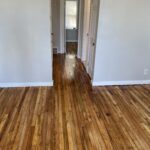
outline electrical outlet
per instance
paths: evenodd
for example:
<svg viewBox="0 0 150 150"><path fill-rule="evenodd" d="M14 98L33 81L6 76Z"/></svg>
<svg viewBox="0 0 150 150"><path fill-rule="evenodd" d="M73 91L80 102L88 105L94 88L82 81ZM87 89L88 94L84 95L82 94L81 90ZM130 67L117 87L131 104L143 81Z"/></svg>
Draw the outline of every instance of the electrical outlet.
<svg viewBox="0 0 150 150"><path fill-rule="evenodd" d="M149 69L144 69L144 75L148 75L149 73Z"/></svg>

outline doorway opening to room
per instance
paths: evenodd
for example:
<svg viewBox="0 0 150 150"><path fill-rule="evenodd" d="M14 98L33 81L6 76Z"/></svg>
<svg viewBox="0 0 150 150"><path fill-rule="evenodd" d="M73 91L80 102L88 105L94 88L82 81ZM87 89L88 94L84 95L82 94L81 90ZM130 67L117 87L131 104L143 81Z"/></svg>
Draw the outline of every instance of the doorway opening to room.
<svg viewBox="0 0 150 150"><path fill-rule="evenodd" d="M52 39L53 53L56 54L54 59L57 57L62 57L71 59L75 61L77 61L81 60L80 62L83 64L86 69L86 71L90 77L90 78L92 82L94 70L95 54L96 45L97 37L97 30L98 20L100 1L98 0L52 0ZM71 65L69 62L68 66ZM76 57L79 58L79 59L76 59Z"/></svg>
<svg viewBox="0 0 150 150"><path fill-rule="evenodd" d="M78 0L66 0L65 3L65 50L66 54L68 54L77 55L78 45L78 21L79 23L78 18L79 20L78 14L79 14L78 12L79 8L78 10L79 5L78 4Z"/></svg>

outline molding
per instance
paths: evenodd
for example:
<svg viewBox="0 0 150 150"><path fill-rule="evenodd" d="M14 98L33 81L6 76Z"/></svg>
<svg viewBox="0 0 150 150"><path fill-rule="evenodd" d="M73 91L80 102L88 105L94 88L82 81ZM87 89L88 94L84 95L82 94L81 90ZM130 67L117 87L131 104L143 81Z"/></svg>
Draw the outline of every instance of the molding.
<svg viewBox="0 0 150 150"><path fill-rule="evenodd" d="M95 86L106 86L121 85L139 85L146 84L150 84L150 80L139 80L135 81L108 81L96 82L92 81L92 85Z"/></svg>
<svg viewBox="0 0 150 150"><path fill-rule="evenodd" d="M0 83L0 88L4 88L15 87L32 87L45 86L53 86L53 81L51 82L31 82L17 83Z"/></svg>
<svg viewBox="0 0 150 150"><path fill-rule="evenodd" d="M57 54L65 54L65 52L59 51L58 50Z"/></svg>
<svg viewBox="0 0 150 150"><path fill-rule="evenodd" d="M66 42L74 42L78 43L78 40L66 40Z"/></svg>
<svg viewBox="0 0 150 150"><path fill-rule="evenodd" d="M60 53L65 53L65 0L60 0Z"/></svg>

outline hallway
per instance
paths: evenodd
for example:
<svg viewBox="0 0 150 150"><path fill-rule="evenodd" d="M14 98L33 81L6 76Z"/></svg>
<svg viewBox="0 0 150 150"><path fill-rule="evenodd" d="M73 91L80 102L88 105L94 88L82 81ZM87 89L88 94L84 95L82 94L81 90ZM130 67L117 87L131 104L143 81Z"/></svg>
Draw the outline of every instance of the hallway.
<svg viewBox="0 0 150 150"><path fill-rule="evenodd" d="M66 52L67 54L71 54L74 55L72 54L77 55L78 51L77 53L78 49L78 43L76 42L66 42Z"/></svg>
<svg viewBox="0 0 150 150"><path fill-rule="evenodd" d="M150 85L140 86L130 86L98 87L94 87L94 91L92 89L89 78L81 62L71 55L56 54L58 55L54 55L54 87L16 88L0 89L0 149L4 150L9 149L14 150L18 149L22 150L26 149L53 150L107 150L121 150L125 149L150 150L150 144Z"/></svg>

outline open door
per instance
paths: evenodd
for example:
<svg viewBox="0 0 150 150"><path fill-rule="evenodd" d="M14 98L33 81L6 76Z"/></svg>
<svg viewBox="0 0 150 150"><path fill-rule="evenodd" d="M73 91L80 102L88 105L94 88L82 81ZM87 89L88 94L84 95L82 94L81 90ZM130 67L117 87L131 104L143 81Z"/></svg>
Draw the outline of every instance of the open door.
<svg viewBox="0 0 150 150"><path fill-rule="evenodd" d="M95 53L96 44L97 32L98 19L99 9L99 2L100 4L99 0L91 0L90 16L89 27L88 39L87 58L87 63L86 67L87 71L91 78L92 80L93 78L94 69Z"/></svg>

